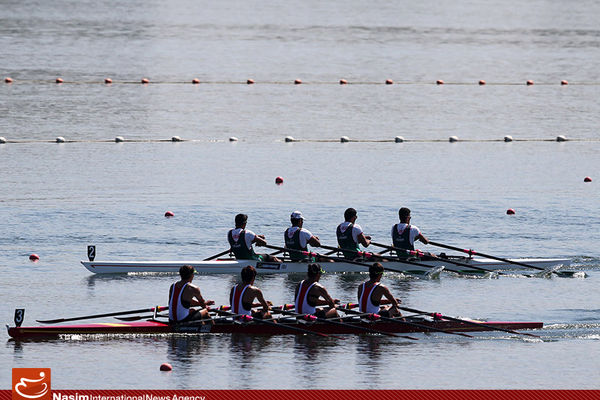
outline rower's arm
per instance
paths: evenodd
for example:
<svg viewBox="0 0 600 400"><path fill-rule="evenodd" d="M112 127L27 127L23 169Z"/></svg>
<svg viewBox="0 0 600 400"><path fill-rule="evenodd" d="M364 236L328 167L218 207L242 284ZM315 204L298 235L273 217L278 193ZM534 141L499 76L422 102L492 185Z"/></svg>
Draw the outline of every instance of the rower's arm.
<svg viewBox="0 0 600 400"><path fill-rule="evenodd" d="M193 296L191 300L190 301L190 305L193 306L199 306L203 308L205 308L210 304L214 304L214 301L208 300L210 301L205 301L201 294L200 290L198 287L194 286L192 288L191 286Z"/></svg>
<svg viewBox="0 0 600 400"><path fill-rule="evenodd" d="M322 287L319 287L320 291L320 295L324 300L319 299L320 306L321 305L329 305L329 307L334 308L336 307L336 303L338 303L341 301L338 299L333 299L329 294L325 288L321 286Z"/></svg>
<svg viewBox="0 0 600 400"><path fill-rule="evenodd" d="M266 300L265 300L261 290L257 288L256 293L256 297L259 302L262 306L263 310L265 313L269 311L269 305Z"/></svg>
<svg viewBox="0 0 600 400"><path fill-rule="evenodd" d="M420 234L414 239L417 240L418 240L425 244L428 244L429 242L429 241L422 233L418 233Z"/></svg>
<svg viewBox="0 0 600 400"><path fill-rule="evenodd" d="M388 287L382 287L383 291L382 296L387 300L383 300L379 303L382 304L392 304L393 307L398 308L399 308L399 306L400 300L393 297Z"/></svg>
<svg viewBox="0 0 600 400"><path fill-rule="evenodd" d="M312 246L315 247L320 247L321 245L320 241L318 237L313 235L313 236L310 237L307 243Z"/></svg>
<svg viewBox="0 0 600 400"><path fill-rule="evenodd" d="M368 247L370 244L371 243L370 236L364 235L364 233L360 233L357 237L359 243L363 245L364 247Z"/></svg>
<svg viewBox="0 0 600 400"><path fill-rule="evenodd" d="M255 235L255 237L252 242L253 243L254 243L258 246L265 246L267 243L264 235Z"/></svg>

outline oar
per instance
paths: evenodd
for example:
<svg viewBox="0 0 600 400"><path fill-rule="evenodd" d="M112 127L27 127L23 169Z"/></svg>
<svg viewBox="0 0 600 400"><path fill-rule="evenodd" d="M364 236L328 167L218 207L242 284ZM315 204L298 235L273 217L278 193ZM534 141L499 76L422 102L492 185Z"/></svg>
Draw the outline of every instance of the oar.
<svg viewBox="0 0 600 400"><path fill-rule="evenodd" d="M220 311L219 309L218 313L223 315L224 314L228 314L234 317L241 317L243 320L243 322L249 322L251 321L257 323L285 329L297 332L306 334L310 334L323 337L332 337L340 339L344 339L344 338L319 332L292 326L284 323L278 323L258 318L253 318L252 316L246 315L232 314L227 311Z"/></svg>
<svg viewBox="0 0 600 400"><path fill-rule="evenodd" d="M551 272L559 276L572 276L575 272L561 271L563 272L551 271L547 270L543 268L527 264L512 260L491 255L474 251L470 249L462 249L458 247L452 246L445 244L432 241L427 242L432 245L465 253L471 255L478 255L482 257L496 260L501 261L512 264L534 269L547 272Z"/></svg>
<svg viewBox="0 0 600 400"><path fill-rule="evenodd" d="M156 315L152 314L150 315L139 316L123 317L114 317L115 319L123 321L135 321L147 319L151 319L155 317L168 318L168 315Z"/></svg>
<svg viewBox="0 0 600 400"><path fill-rule="evenodd" d="M438 258L442 262L447 262L455 265L469 268L480 271L485 272L502 275L510 275L499 271L495 271L488 269L460 262L446 258ZM404 252L404 254L416 256L422 256L425 254L418 250L409 250L396 247L371 241L371 245L372 244L379 247L385 248L389 250L393 250L397 252ZM530 277L534 277L534 275L523 274L523 276ZM399 257L398 259L403 262Z"/></svg>
<svg viewBox="0 0 600 400"><path fill-rule="evenodd" d="M425 330L426 331L435 331L444 333L449 334L458 335L473 338L473 336L468 334L457 332L450 331L412 322L404 321L399 319L384 317L378 314L375 314L378 316L377 319L410 326L414 326ZM350 308L341 307L339 309L347 313L354 314L359 314L362 312L354 310ZM348 306L353 305L349 303Z"/></svg>
<svg viewBox="0 0 600 400"><path fill-rule="evenodd" d="M229 253L231 252L231 249L228 249L222 252L212 256L204 259L203 261L207 261L212 260L219 257Z"/></svg>
<svg viewBox="0 0 600 400"><path fill-rule="evenodd" d="M110 313L100 314L96 314L78 317L64 318L55 319L49 320L36 320L37 322L51 324L72 321L98 318L115 316L148 312L154 312L156 307L151 307L153 308L148 308L135 310L123 311ZM164 311L170 308L167 306L158 306L156 311Z"/></svg>
<svg viewBox="0 0 600 400"><path fill-rule="evenodd" d="M524 332L520 332L508 329L497 327L483 323L451 317L437 313L433 313L425 312L411 308L405 307L398 307L401 309L406 311L415 312L420 312L428 314L436 318L436 317L449 320L463 323L474 326L478 326L486 328L490 330L494 330L523 335L539 338L540 336Z"/></svg>
<svg viewBox="0 0 600 400"><path fill-rule="evenodd" d="M339 249L341 250L353 253L359 256L363 256L367 258L372 257L380 259L384 259L386 258L376 253L366 252L357 250L347 249ZM424 267L430 269L436 268L433 266L417 262L410 260L401 260L401 262L406 264ZM384 269L397 272L404 272L406 271L397 270L386 266ZM445 268L446 270L457 273L461 273L460 271L447 268ZM334 249L334 247L329 246L321 245L322 248L329 249ZM349 260L341 258L339 259L345 262Z"/></svg>
<svg viewBox="0 0 600 400"><path fill-rule="evenodd" d="M320 257L324 259L328 259L330 260L344 262L369 268L371 264L345 259L344 258L328 256L317 253L300 250L287 248L283 248L276 246L270 245L266 245L263 247L285 251L291 251L299 253L309 257ZM385 268L391 271L403 273L404 271L391 268Z"/></svg>
<svg viewBox="0 0 600 400"><path fill-rule="evenodd" d="M316 321L333 325L346 327L370 333L375 333L388 336L396 337L400 337L412 340L419 340L418 338L410 337L412 336L401 335L376 329L364 327L353 324L331 320L331 319L319 317L315 317ZM307 316L313 316L310 314L301 314L286 310L282 309L277 309L277 312L287 315L289 315L301 318Z"/></svg>

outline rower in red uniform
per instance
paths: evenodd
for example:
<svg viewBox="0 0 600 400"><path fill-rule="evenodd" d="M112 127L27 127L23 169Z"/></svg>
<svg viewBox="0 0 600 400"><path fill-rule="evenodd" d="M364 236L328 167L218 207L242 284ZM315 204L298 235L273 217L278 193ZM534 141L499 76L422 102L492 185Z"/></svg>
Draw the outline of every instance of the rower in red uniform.
<svg viewBox="0 0 600 400"><path fill-rule="evenodd" d="M254 283L257 272L255 268L251 266L246 266L241 271L242 284L238 284L233 287L230 292L230 297L231 311L235 314L250 315L255 318L260 318L264 319L271 318L271 315L269 311L269 304L264 298L260 289L254 286ZM252 309L255 305L253 300L258 300L259 304L256 304L262 306L262 310L253 311Z"/></svg>
<svg viewBox="0 0 600 400"><path fill-rule="evenodd" d="M385 317L390 317L401 316L399 309L399 301L393 297L389 289L384 285L380 283L382 277L384 272L384 267L379 263L375 263L369 267L369 273L370 279L359 286L358 291L359 308L360 312L378 314ZM384 305L382 304L392 304L390 305Z"/></svg>
<svg viewBox="0 0 600 400"><path fill-rule="evenodd" d="M169 319L170 323L177 323L201 319L206 319L210 318L207 306L215 303L211 300L204 300L202 296L199 288L191 283L194 277L194 268L189 265L184 265L178 270L181 278L178 282L171 285L169 293ZM190 307L200 306L199 310Z"/></svg>
<svg viewBox="0 0 600 400"><path fill-rule="evenodd" d="M308 265L307 279L300 282L297 286L295 292L295 311L299 314L308 314L323 318L332 318L337 316L336 304L339 303L339 299L332 299L325 288L318 282L323 272L324 272L319 264L313 263ZM316 308L323 305L327 305L330 309Z"/></svg>

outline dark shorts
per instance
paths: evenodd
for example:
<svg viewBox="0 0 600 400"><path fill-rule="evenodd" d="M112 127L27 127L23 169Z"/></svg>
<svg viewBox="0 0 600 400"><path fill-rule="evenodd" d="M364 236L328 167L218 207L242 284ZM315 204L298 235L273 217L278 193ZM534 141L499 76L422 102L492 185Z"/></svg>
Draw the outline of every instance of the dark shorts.
<svg viewBox="0 0 600 400"><path fill-rule="evenodd" d="M190 313L187 317L182 320L178 321L177 323L189 322L190 321L198 320L202 319L202 312L201 314L202 309L195 309L192 311L190 311Z"/></svg>

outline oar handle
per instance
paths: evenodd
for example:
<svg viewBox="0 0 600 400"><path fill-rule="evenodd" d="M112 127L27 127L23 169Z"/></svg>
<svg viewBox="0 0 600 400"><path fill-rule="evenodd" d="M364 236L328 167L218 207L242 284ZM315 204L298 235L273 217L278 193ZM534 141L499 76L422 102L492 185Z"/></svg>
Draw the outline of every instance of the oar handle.
<svg viewBox="0 0 600 400"><path fill-rule="evenodd" d="M432 241L429 241L429 244L440 247L448 249L454 250L468 254L471 256L474 255L478 255L482 257L492 259L525 267L543 271L546 269L530 265L516 261L487 254L475 251L471 249L462 249L458 247L448 245Z"/></svg>
<svg viewBox="0 0 600 400"><path fill-rule="evenodd" d="M325 256L317 253L312 253L294 249L290 249L286 248L285 251L291 251L300 252L305 255L312 256L322 257L326 259L330 259L335 261L339 261L367 267L371 267L371 264L350 260L345 258ZM379 255L372 253L348 249L343 249L343 251L347 251L362 256L372 256L382 258L386 258ZM405 260L401 260L402 263L419 266L427 268L433 268L432 266L412 261ZM396 269L390 267L386 267L386 270L395 272L404 273L402 270ZM339 249L329 246L320 245L320 247L327 249ZM459 273L459 271L448 269L450 271L454 272ZM276 248L274 245L270 248Z"/></svg>
<svg viewBox="0 0 600 400"><path fill-rule="evenodd" d="M308 257L320 257L324 259L327 259L335 261L341 261L349 263L366 267L370 267L372 265L365 263L359 262L352 260L343 259L339 257L333 257L324 255L317 253L306 251L288 248L284 248L267 244L263 246L269 248L276 250L289 251L299 253ZM400 272L402 271L397 271Z"/></svg>
<svg viewBox="0 0 600 400"><path fill-rule="evenodd" d="M205 259L203 260L206 261L212 260L214 259L231 252L231 249L229 249L222 252L212 256Z"/></svg>

